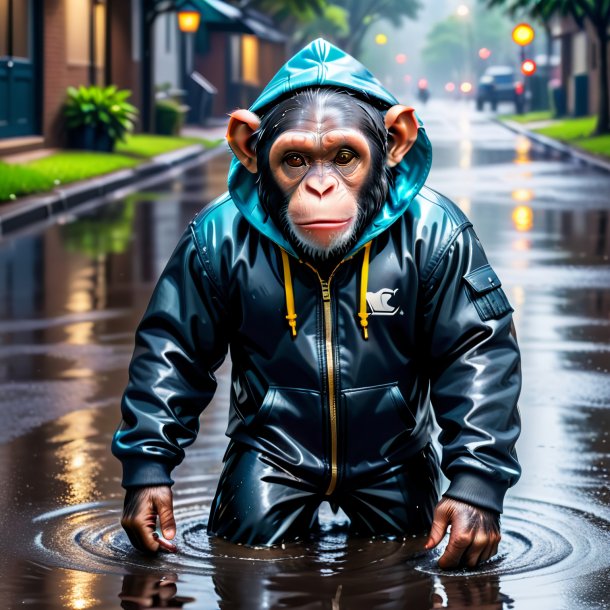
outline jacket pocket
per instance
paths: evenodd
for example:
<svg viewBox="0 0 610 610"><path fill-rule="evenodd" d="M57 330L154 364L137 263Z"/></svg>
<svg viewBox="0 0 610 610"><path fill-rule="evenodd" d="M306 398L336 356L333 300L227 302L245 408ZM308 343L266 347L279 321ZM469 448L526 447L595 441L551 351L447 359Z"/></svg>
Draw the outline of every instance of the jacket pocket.
<svg viewBox="0 0 610 610"><path fill-rule="evenodd" d="M501 283L495 271L487 264L464 276L464 280L468 288L470 299L477 311L482 321L499 318L510 312L514 311L501 287Z"/></svg>
<svg viewBox="0 0 610 610"><path fill-rule="evenodd" d="M360 466L364 469L390 461L398 461L409 452L411 433L415 427L416 421L401 393L397 383L392 383L346 390L342 392L341 417L344 444L345 460L353 474L359 474Z"/></svg>
<svg viewBox="0 0 610 610"><path fill-rule="evenodd" d="M270 386L259 409L250 426L252 435L257 437L258 442L268 454L294 467L320 473L324 467L324 435L327 428L323 419L323 409L320 391Z"/></svg>

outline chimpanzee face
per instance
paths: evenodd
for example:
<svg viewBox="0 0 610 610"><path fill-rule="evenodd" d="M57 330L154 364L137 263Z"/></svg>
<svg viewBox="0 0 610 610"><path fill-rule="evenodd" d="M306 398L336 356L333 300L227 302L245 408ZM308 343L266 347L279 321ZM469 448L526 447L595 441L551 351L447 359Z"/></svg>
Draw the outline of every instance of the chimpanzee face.
<svg viewBox="0 0 610 610"><path fill-rule="evenodd" d="M321 105L312 106L299 113L292 126L274 140L269 152L269 171L287 203L279 213L285 220L292 239L301 249L315 258L328 258L352 242L359 224L358 219L363 212L361 194L364 186L370 179L372 162L369 143L360 129L349 126L337 107ZM383 182L385 178L383 170L378 179Z"/></svg>
<svg viewBox="0 0 610 610"><path fill-rule="evenodd" d="M298 93L276 105L259 120L252 112L241 110L233 113L227 137L230 145L240 160L249 171L259 174L257 180L259 197L264 207L298 252L315 262L339 258L351 248L383 204L391 177L390 167L399 162L415 140L417 133L417 123L411 109L400 106L393 106L386 115L353 95L331 89L311 89Z"/></svg>

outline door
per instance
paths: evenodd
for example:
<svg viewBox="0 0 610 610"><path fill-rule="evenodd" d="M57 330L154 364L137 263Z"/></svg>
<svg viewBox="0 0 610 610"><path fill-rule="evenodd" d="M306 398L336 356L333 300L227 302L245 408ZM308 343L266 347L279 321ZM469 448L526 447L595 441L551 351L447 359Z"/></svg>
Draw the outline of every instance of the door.
<svg viewBox="0 0 610 610"><path fill-rule="evenodd" d="M37 95L34 39L33 0L0 0L0 138L30 135L38 133L37 115L38 102Z"/></svg>

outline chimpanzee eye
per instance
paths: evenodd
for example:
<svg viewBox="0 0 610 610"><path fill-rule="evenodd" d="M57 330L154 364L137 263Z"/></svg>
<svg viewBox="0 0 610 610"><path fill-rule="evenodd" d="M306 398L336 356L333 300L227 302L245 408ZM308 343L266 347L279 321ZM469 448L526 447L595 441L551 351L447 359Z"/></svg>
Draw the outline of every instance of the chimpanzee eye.
<svg viewBox="0 0 610 610"><path fill-rule="evenodd" d="M343 166L347 165L357 156L352 151L348 150L342 150L335 156L335 164Z"/></svg>
<svg viewBox="0 0 610 610"><path fill-rule="evenodd" d="M290 153L284 157L284 162L289 166L295 168L301 167L305 165L305 160L301 155L294 153Z"/></svg>

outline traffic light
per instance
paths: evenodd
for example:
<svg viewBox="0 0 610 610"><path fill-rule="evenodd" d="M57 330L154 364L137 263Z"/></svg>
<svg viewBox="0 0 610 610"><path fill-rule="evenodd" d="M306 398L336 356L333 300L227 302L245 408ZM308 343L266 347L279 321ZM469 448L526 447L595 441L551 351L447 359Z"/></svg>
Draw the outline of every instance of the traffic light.
<svg viewBox="0 0 610 610"><path fill-rule="evenodd" d="M521 65L521 72L526 76L530 76L534 74L536 70L537 66L535 61L530 59L525 59Z"/></svg>

